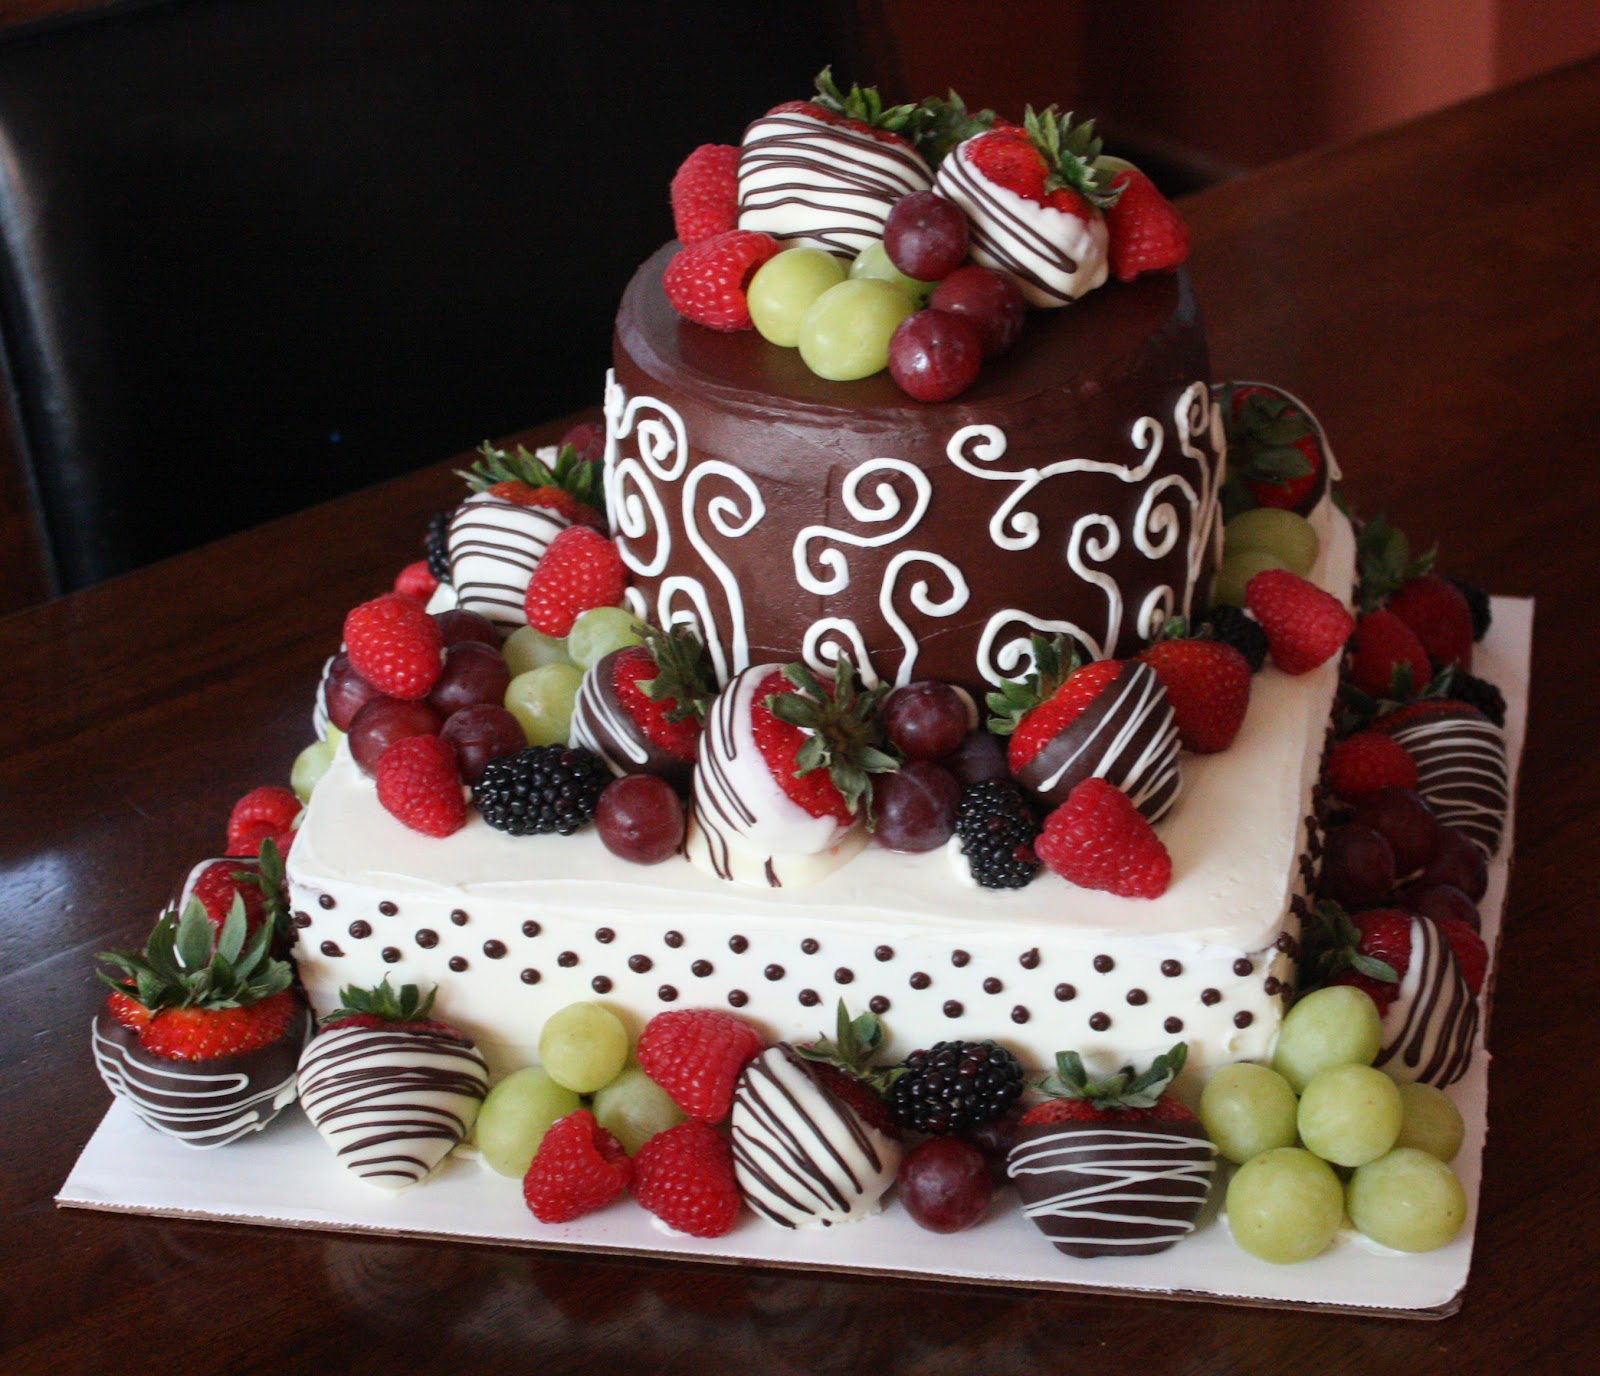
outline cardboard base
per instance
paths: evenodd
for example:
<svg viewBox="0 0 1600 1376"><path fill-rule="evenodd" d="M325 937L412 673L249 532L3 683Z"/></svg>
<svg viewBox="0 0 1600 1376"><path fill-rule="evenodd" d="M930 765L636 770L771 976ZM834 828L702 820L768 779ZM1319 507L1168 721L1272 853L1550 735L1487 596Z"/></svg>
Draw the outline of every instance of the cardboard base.
<svg viewBox="0 0 1600 1376"><path fill-rule="evenodd" d="M1227 1181L1224 1167L1196 1234L1157 1256L1082 1260L1058 1254L1019 1210L1013 1191L1001 1191L985 1220L957 1237L930 1236L893 1204L879 1217L834 1229L784 1230L746 1213L728 1236L708 1241L672 1233L627 1199L567 1226L543 1226L525 1209L519 1182L496 1175L461 1150L420 1186L394 1195L362 1185L345 1171L302 1115L291 1108L264 1131L221 1150L194 1151L145 1127L122 1102L114 1102L56 1198L61 1205L140 1214L395 1235L848 1273L883 1274L1039 1289L1118 1292L1414 1317L1444 1317L1458 1308L1470 1267L1486 1129L1488 1057L1481 1043L1468 1076L1450 1090L1467 1123L1466 1143L1454 1165L1472 1205L1462 1233L1448 1246L1419 1256L1389 1253L1348 1232L1314 1260L1282 1268L1252 1259L1232 1242L1220 1211ZM1525 729L1533 608L1528 600L1495 599L1493 629L1476 653L1475 670L1501 688L1508 705L1506 731L1514 794ZM1492 952L1499 943L1514 820L1510 817L1481 910L1484 937Z"/></svg>

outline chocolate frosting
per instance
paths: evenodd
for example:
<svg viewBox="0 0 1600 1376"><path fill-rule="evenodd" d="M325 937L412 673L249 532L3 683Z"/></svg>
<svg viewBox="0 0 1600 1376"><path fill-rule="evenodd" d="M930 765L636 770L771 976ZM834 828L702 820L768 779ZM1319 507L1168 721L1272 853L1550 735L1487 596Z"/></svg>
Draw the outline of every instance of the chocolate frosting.
<svg viewBox="0 0 1600 1376"><path fill-rule="evenodd" d="M1025 1212L1060 1251L1075 1257L1148 1255L1166 1250L1192 1231L1208 1194L1215 1163L1215 1148L1197 1124L1179 1121L1133 1120L1096 1123L1080 1122L1037 1123L1020 1127L1008 1160L1008 1171L1021 1196Z"/></svg>
<svg viewBox="0 0 1600 1376"><path fill-rule="evenodd" d="M192 1147L219 1147L266 1126L295 1096L296 1065L310 1028L309 1013L300 1005L285 1037L269 1046L240 1055L190 1061L157 1057L144 1048L135 1031L122 1025L102 1008L93 1022L92 1037L96 1065L108 1088L149 1126Z"/></svg>
<svg viewBox="0 0 1600 1376"><path fill-rule="evenodd" d="M634 607L657 621L688 620L700 626L721 681L748 663L804 657L821 670L844 649L888 682L934 677L978 692L1027 670L1029 632L1073 633L1096 658L1130 652L1149 640L1166 614L1189 611L1192 593L1216 565L1216 497L1223 440L1210 395L1204 331L1189 280L1181 272L1108 287L1065 309L1032 313L1019 342L952 402L921 404L901 393L887 374L842 384L813 376L795 351L768 344L753 332L723 334L680 319L662 293L660 277L676 246L669 244L639 270L622 301L614 343L615 369L607 394L609 503L632 579Z"/></svg>

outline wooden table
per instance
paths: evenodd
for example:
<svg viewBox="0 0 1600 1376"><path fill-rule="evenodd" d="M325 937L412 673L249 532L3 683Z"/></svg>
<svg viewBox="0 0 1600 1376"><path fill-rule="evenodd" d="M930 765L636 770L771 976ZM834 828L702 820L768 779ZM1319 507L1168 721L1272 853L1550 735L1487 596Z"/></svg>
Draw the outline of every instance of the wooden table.
<svg viewBox="0 0 1600 1376"><path fill-rule="evenodd" d="M1591 63L1335 151L1294 161L1188 201L1196 278L1210 314L1217 377L1268 378L1312 399L1335 442L1354 502L1441 544L1450 568L1498 591L1538 597L1537 689L1519 815L1516 873L1494 1017L1493 1119L1474 1270L1462 1314L1441 1324L726 1269L58 1212L50 1200L106 1106L85 1036L101 990L90 974L95 951L136 941L190 860L217 850L230 801L253 784L280 781L308 735L311 688L345 611L418 550L425 517L453 499L445 464L0 622L0 1104L8 1153L0 1188L0 1254L10 1259L0 1309L0 1368L28 1372L522 1371L1002 1372L1047 1370L1172 1372L1579 1371L1600 1327L1580 1278L1596 1261L1594 992L1600 985L1592 858L1600 851L1600 770L1593 741L1600 647L1592 606L1600 516L1597 225L1600 221L1600 64ZM239 500L271 473L240 473Z"/></svg>

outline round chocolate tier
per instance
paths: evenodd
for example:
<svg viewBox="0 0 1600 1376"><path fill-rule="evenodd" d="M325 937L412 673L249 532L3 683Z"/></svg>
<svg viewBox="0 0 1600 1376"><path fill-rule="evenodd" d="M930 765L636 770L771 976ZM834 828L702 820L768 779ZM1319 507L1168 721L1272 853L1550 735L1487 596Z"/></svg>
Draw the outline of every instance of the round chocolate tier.
<svg viewBox="0 0 1600 1376"><path fill-rule="evenodd" d="M844 652L881 681L944 680L978 691L1027 671L1031 633L1071 634L1096 658L1127 654L1149 641L1167 615L1184 612L1215 565L1218 545L1217 494L1223 451L1220 414L1211 402L1204 331L1190 283L1182 272L1108 286L1066 309L1033 313L1018 343L957 400L932 406L909 399L886 374L847 384L817 378L792 350L770 345L752 331L723 334L682 320L663 296L660 277L677 245L667 245L638 271L622 301L607 392L607 490L636 610L661 624L692 621L706 638L720 681L753 662L799 658L824 671Z"/></svg>

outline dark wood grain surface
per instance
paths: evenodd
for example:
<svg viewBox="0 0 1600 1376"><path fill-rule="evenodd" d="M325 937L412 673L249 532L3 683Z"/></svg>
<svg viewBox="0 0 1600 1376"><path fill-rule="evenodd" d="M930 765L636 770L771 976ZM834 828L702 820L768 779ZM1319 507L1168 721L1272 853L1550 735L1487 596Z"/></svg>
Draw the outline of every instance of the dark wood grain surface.
<svg viewBox="0 0 1600 1376"><path fill-rule="evenodd" d="M1600 545L1600 276L1592 237L1600 218L1600 65L1590 63L1333 152L1292 162L1186 202L1219 377L1266 377L1306 396L1326 422L1355 503L1440 543L1449 567L1498 591L1538 597L1533 707L1493 1040L1492 1123L1472 1279L1458 1317L1427 1323L1116 1298L1062 1296L419 1243L56 1211L50 1200L108 1103L88 1056L93 952L138 938L189 862L219 846L229 803L251 785L280 781L307 736L311 689L344 612L414 553L426 517L452 500L447 463L0 622L0 1108L6 1157L0 1176L0 1370L24 1372L538 1371L986 1372L1580 1372L1600 1335L1588 1274L1597 1250L1595 1003L1600 986L1593 857L1600 852L1600 777L1594 704L1600 657L1592 610ZM240 501L271 473L240 474Z"/></svg>

